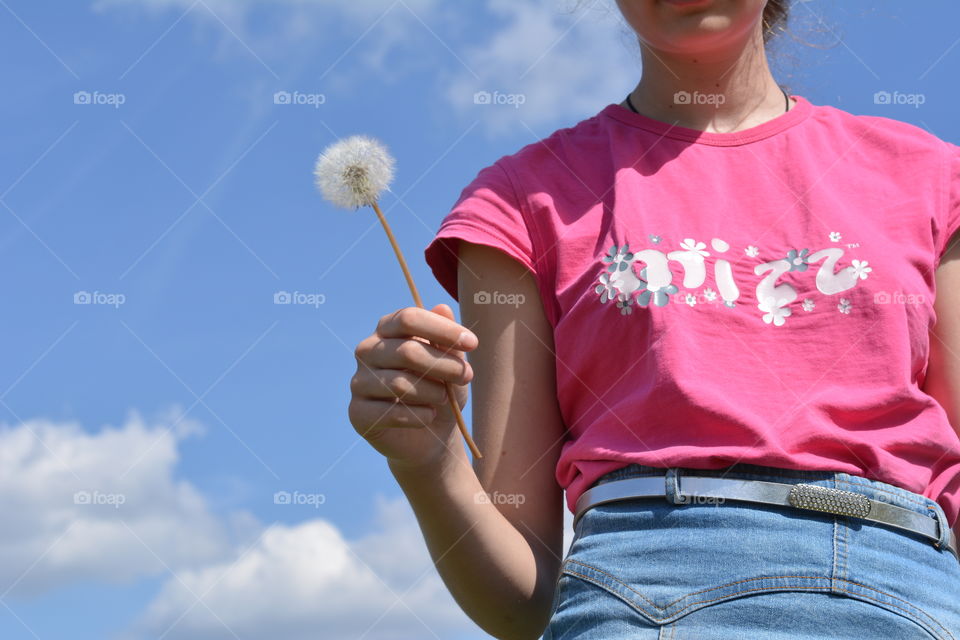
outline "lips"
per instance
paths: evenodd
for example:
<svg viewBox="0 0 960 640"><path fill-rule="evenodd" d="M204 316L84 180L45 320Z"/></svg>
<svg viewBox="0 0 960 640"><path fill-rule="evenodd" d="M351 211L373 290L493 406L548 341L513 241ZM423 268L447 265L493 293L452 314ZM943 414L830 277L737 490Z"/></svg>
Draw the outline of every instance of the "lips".
<svg viewBox="0 0 960 640"><path fill-rule="evenodd" d="M714 0L662 0L660 1L670 5L687 7L688 6L696 6L705 5L710 3Z"/></svg>

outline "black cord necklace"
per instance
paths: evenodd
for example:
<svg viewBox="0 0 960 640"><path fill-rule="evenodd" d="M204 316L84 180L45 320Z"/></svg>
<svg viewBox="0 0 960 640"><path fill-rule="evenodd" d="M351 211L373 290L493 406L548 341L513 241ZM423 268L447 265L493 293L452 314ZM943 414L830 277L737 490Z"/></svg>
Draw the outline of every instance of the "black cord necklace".
<svg viewBox="0 0 960 640"><path fill-rule="evenodd" d="M780 87L783 94L785 98L785 112L790 110L790 104L789 97L786 91L781 87ZM627 104L631 110L635 113L640 114L633 104L629 93L626 98Z"/></svg>

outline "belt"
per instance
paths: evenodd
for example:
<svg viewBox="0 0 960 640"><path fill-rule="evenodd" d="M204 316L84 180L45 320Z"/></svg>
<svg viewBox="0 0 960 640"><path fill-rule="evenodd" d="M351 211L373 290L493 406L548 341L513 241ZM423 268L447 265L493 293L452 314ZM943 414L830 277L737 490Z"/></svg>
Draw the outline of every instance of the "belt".
<svg viewBox="0 0 960 640"><path fill-rule="evenodd" d="M939 520L908 509L872 499L854 492L804 483L792 484L753 480L682 475L678 474L676 478L678 490L676 500L677 504L688 504L691 498L719 498L797 507L796 508L856 517L920 534L933 541L935 547L939 548L940 533ZM575 506L574 530L582 514L590 508L605 503L631 498L666 497L664 475L620 479L591 487L580 496ZM947 549L957 558L955 532L949 531ZM679 488L682 480L683 492Z"/></svg>

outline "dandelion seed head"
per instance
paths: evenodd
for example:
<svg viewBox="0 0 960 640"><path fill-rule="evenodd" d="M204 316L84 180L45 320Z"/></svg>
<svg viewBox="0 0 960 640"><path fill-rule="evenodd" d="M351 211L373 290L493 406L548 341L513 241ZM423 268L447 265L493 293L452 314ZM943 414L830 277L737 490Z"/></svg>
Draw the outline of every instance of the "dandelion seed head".
<svg viewBox="0 0 960 640"><path fill-rule="evenodd" d="M361 206L370 205L377 200L382 192L387 189L393 178L395 162L383 144L370 136L356 135L336 142L327 147L317 159L314 172L316 185L326 199L336 206L348 209L355 209Z"/></svg>

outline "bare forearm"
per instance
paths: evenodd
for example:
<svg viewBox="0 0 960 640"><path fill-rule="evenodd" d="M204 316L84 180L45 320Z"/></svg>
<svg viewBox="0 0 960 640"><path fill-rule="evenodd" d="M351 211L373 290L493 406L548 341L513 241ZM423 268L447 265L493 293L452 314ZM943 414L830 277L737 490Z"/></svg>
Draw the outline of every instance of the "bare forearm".
<svg viewBox="0 0 960 640"><path fill-rule="evenodd" d="M537 639L545 626L557 567L543 554L537 553L520 532L503 516L492 502L476 499L484 490L465 454L433 471L411 471L389 466L413 508L430 554L444 583L463 611L486 632L500 639Z"/></svg>

